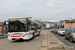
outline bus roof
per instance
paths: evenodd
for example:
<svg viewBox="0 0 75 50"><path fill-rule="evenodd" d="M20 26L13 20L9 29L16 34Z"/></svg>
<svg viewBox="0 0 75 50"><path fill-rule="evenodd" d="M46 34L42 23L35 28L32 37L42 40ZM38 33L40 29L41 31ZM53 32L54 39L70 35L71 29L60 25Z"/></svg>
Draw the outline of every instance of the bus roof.
<svg viewBox="0 0 75 50"><path fill-rule="evenodd" d="M15 21L20 21L18 20L22 21L26 21L26 19L27 19L33 23L40 25L41 24L31 19L28 19L27 17L25 18L15 18L9 19L10 22Z"/></svg>
<svg viewBox="0 0 75 50"><path fill-rule="evenodd" d="M39 25L41 24L31 19L29 19L31 22Z"/></svg>

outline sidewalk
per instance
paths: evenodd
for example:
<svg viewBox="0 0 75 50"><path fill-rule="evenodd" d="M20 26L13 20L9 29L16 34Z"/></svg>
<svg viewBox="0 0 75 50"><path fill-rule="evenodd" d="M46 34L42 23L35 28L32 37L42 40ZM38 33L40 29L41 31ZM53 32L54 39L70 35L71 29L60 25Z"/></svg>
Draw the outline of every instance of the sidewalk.
<svg viewBox="0 0 75 50"><path fill-rule="evenodd" d="M74 50L69 47L71 46L68 46L61 41L50 32L47 30L43 31L45 32L45 35L41 46L41 50Z"/></svg>
<svg viewBox="0 0 75 50"><path fill-rule="evenodd" d="M3 34L5 35L0 35L0 39L7 38L8 37L7 34Z"/></svg>

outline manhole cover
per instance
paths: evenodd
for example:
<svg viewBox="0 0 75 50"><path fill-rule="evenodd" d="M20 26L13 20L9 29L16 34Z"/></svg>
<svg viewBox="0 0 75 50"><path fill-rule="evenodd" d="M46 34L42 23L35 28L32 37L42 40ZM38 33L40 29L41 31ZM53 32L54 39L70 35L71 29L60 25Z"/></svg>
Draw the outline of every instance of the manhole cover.
<svg viewBox="0 0 75 50"><path fill-rule="evenodd" d="M56 42L50 42L50 44L59 44Z"/></svg>

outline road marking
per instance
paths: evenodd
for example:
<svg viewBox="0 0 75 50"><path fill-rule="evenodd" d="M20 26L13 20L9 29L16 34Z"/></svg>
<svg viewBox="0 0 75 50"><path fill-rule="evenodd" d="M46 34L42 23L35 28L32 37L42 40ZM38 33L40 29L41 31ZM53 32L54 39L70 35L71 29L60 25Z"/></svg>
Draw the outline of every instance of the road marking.
<svg viewBox="0 0 75 50"><path fill-rule="evenodd" d="M4 43L2 42L0 41L0 43Z"/></svg>
<svg viewBox="0 0 75 50"><path fill-rule="evenodd" d="M22 42L25 43L27 42Z"/></svg>

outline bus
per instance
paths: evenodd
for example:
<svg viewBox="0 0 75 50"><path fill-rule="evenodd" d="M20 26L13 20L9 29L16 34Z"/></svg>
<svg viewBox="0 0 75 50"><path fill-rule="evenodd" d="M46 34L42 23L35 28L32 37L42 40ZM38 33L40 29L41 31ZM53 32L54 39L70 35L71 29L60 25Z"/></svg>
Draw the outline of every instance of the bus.
<svg viewBox="0 0 75 50"><path fill-rule="evenodd" d="M17 18L13 19L9 19L8 22L8 40L20 40L20 39L24 40L28 40L33 38L38 35L39 37L41 30L41 28L40 23L37 22L27 18Z"/></svg>

